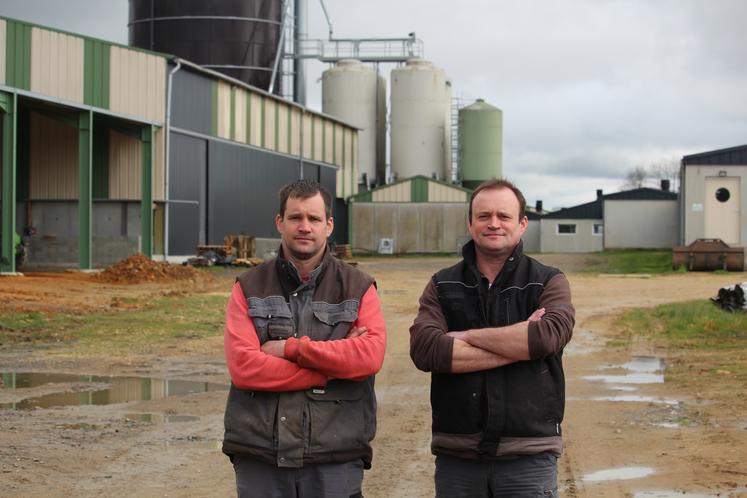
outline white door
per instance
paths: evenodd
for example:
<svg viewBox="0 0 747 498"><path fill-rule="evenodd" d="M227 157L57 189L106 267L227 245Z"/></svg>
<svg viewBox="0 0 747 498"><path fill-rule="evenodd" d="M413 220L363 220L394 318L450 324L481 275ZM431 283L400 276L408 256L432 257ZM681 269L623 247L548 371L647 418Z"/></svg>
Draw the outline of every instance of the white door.
<svg viewBox="0 0 747 498"><path fill-rule="evenodd" d="M707 177L705 184L705 238L718 238L731 245L740 245L740 177Z"/></svg>

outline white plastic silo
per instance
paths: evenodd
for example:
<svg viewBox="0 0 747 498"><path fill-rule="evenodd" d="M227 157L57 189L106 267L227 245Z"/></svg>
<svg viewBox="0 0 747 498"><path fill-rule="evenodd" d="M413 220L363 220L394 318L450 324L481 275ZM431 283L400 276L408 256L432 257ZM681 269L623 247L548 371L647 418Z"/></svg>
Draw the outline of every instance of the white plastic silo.
<svg viewBox="0 0 747 498"><path fill-rule="evenodd" d="M391 77L391 162L392 170L399 180L417 175L434 176L444 179L446 170L450 170L450 159L446 159L449 153L450 121L450 87L444 70L435 66L431 62L421 59L409 59L404 67L392 70Z"/></svg>
<svg viewBox="0 0 747 498"><path fill-rule="evenodd" d="M333 67L323 72L322 79L322 109L324 113L338 118L361 129L359 133L358 150L359 171L361 175L360 181L365 172L369 183L377 179L377 144L385 139L380 136L380 123L385 120L385 100L386 90L381 88L385 85L383 78L379 77L374 69L364 65L358 60L348 59L340 61ZM383 111L379 110L380 106L384 106ZM378 160L383 164L384 158Z"/></svg>

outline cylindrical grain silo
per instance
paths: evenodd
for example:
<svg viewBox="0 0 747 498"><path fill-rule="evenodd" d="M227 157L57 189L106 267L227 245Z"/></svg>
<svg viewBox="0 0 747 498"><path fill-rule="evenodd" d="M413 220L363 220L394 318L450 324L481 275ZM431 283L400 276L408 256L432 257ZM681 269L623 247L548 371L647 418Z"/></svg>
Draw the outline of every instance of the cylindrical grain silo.
<svg viewBox="0 0 747 498"><path fill-rule="evenodd" d="M380 90L385 84L373 68L364 65L358 60L345 59L340 61L333 67L323 72L322 79L322 109L324 113L338 118L360 129L358 145L359 184L364 174L369 185L377 181L377 172L378 150L385 137L379 135L379 123L385 119L385 102L381 97L387 95ZM384 109L378 109L383 104Z"/></svg>
<svg viewBox="0 0 747 498"><path fill-rule="evenodd" d="M282 27L282 2L274 0L221 0L201 1L169 0L130 0L129 23L129 42L133 46L175 55L258 87L268 90Z"/></svg>
<svg viewBox="0 0 747 498"><path fill-rule="evenodd" d="M417 175L444 178L444 173L450 161L447 157L448 150L447 143L446 117L448 113L450 89L445 72L428 61L420 59L409 59L404 67L392 70L391 77L391 164L393 173L400 179L408 178Z"/></svg>
<svg viewBox="0 0 747 498"><path fill-rule="evenodd" d="M459 110L459 160L460 176L463 186L469 188L474 188L487 179L502 177L502 111L478 98L475 103Z"/></svg>

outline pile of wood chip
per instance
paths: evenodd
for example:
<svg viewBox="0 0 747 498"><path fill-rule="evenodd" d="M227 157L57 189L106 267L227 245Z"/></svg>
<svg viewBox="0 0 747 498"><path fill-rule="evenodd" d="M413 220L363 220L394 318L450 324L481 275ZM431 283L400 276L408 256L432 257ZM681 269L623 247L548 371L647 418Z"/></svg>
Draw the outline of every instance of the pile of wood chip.
<svg viewBox="0 0 747 498"><path fill-rule="evenodd" d="M117 263L107 268L93 278L103 282L132 284L150 282L156 282L180 280L195 280L200 278L200 272L194 268L188 266L176 265L152 260L140 252Z"/></svg>

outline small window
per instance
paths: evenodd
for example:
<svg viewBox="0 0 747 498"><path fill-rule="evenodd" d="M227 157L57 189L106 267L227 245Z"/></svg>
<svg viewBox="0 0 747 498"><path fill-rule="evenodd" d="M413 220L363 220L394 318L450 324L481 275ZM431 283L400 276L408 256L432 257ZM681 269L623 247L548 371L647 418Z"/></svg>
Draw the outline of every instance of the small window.
<svg viewBox="0 0 747 498"><path fill-rule="evenodd" d="M730 192L727 188L723 188L723 187L716 190L715 195L716 199L720 202L723 203L727 202L730 198Z"/></svg>
<svg viewBox="0 0 747 498"><path fill-rule="evenodd" d="M576 224L557 224L557 234L575 234L576 232Z"/></svg>
<svg viewBox="0 0 747 498"><path fill-rule="evenodd" d="M593 224L592 227L592 233L595 235L603 235L604 231L604 225L602 224Z"/></svg>

